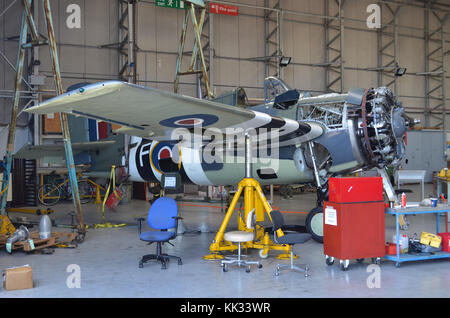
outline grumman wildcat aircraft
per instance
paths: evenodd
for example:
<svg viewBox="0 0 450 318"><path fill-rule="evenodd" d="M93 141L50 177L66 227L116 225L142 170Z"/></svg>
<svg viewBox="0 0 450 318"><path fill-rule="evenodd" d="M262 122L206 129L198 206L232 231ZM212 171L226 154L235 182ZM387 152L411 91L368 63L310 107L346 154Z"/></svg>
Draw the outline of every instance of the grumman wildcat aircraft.
<svg viewBox="0 0 450 318"><path fill-rule="evenodd" d="M317 187L317 207L310 212L307 218L306 227L316 241L322 241L322 201L328 198L328 177L374 168L399 164L405 153L405 131L414 125L414 120L405 115L404 109L389 88L354 89L345 94L332 93L312 97L295 89L291 89L282 81L274 77L269 77L264 82L265 99L264 104L244 107L245 93L241 88L236 94L209 100L199 99L118 81L103 82L80 87L30 108L26 112L41 114L60 112L121 125L117 132L133 136L130 145L128 173L131 181L161 181L162 174L168 172L179 172L184 183L193 183L199 185L237 185L244 175L243 140L230 135L252 132L255 138L254 147L257 160L253 163L253 176L261 185L315 183Z"/></svg>

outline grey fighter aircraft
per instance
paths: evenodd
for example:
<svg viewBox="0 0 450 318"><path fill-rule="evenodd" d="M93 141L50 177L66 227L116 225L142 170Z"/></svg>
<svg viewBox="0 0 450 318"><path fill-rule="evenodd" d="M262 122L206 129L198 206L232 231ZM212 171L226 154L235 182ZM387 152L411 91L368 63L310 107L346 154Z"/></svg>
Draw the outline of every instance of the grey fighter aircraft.
<svg viewBox="0 0 450 318"><path fill-rule="evenodd" d="M405 153L405 131L414 125L414 121L406 115L404 109L391 90L386 87L352 90L344 94L333 93L314 96L290 88L282 81L274 77L268 77L264 83L265 99L264 104L253 106L244 106L245 93L241 90L231 100L221 97L214 100L199 99L118 81L110 81L87 85L58 96L28 109L27 112L42 114L60 112L121 125L117 132L133 136L130 145L128 172L131 181L161 181L162 174L168 172L179 172L183 182L201 185L237 185L244 175L244 164L241 141L226 137L239 129L244 132L252 131L256 138L256 158L267 159L253 163L253 176L261 185L315 183L317 187L317 207L308 214L306 227L316 241L322 241L322 203L328 196L328 178L353 172L399 164ZM200 144L180 142L181 137L173 132L180 129L190 134L193 140L200 138ZM216 158L214 151L226 150L226 159L222 156L220 160L209 160L203 155L206 149ZM260 149L262 144L271 146L269 153ZM275 140L271 132L277 132Z"/></svg>

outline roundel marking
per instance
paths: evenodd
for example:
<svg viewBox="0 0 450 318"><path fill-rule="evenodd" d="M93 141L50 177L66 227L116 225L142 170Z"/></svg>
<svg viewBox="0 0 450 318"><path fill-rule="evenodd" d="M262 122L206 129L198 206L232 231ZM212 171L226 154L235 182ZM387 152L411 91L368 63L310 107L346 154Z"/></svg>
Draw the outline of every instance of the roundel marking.
<svg viewBox="0 0 450 318"><path fill-rule="evenodd" d="M155 173L158 172L156 173L162 174L162 172L159 166L159 159L170 158L171 154L171 151L169 147L163 143L157 142L155 142L150 151L149 158L150 156L150 163Z"/></svg>
<svg viewBox="0 0 450 318"><path fill-rule="evenodd" d="M162 148L158 151L158 159L164 159L171 158L172 153L169 147L167 146L166 146Z"/></svg>
<svg viewBox="0 0 450 318"><path fill-rule="evenodd" d="M178 120L174 122L175 125L180 126L193 126L202 124L204 121L203 119L199 118L188 118L186 119Z"/></svg>
<svg viewBox="0 0 450 318"><path fill-rule="evenodd" d="M204 126L208 126L213 124L217 122L219 118L217 116L209 114L192 114L188 115L177 116L165 119L159 122L160 125L167 127L180 128L180 127L187 128L192 128L200 125Z"/></svg>

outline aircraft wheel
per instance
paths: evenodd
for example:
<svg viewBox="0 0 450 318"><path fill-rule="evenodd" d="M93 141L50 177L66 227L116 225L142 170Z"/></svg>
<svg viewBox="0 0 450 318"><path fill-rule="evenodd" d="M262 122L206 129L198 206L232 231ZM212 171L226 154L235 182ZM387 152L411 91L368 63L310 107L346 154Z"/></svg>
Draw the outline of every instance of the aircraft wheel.
<svg viewBox="0 0 450 318"><path fill-rule="evenodd" d="M307 230L312 236L313 240L314 240L320 243L323 243L323 207L316 207L310 211L306 219L306 226Z"/></svg>

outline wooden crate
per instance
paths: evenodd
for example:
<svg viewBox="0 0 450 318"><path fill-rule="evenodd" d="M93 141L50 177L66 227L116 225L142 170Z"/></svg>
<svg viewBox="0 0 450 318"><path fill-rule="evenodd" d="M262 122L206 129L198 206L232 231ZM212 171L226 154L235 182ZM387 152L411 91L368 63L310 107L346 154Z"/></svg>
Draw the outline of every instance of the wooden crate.
<svg viewBox="0 0 450 318"><path fill-rule="evenodd" d="M22 241L14 243L10 250L22 250L26 252L30 252L41 249L49 247L56 247L57 244L67 244L71 242L75 239L75 233L67 232L52 232L52 237L45 239L39 239L39 232L31 232L29 238L33 240L34 248L33 250L28 240L26 241ZM7 241L8 237L4 235L0 235L0 246L5 246Z"/></svg>
<svg viewBox="0 0 450 318"><path fill-rule="evenodd" d="M43 131L41 132L44 134L60 134L62 133L61 126L60 117L59 113L53 113L55 114L43 115L42 126Z"/></svg>

